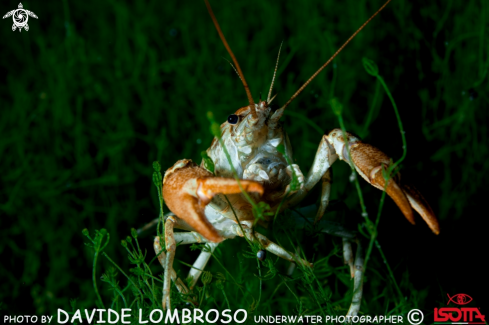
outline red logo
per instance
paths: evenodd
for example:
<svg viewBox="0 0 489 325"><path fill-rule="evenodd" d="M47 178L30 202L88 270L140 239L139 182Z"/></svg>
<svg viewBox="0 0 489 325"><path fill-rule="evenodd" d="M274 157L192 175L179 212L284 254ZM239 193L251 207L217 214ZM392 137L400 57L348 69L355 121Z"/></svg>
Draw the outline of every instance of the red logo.
<svg viewBox="0 0 489 325"><path fill-rule="evenodd" d="M452 302L459 305L463 305L467 304L473 300L469 295L465 294L457 294L451 297L450 297L448 293L447 294L449 301L448 300L447 305L451 302ZM455 301L454 299L455 297Z"/></svg>
<svg viewBox="0 0 489 325"><path fill-rule="evenodd" d="M450 322L453 324L485 324L485 315L481 314L479 308L475 307L445 307L441 308L434 308L434 318L435 324L449 324ZM451 302L458 305L465 305L474 300L469 295L461 293L452 296L451 298L449 294L447 294L449 299L447 305Z"/></svg>

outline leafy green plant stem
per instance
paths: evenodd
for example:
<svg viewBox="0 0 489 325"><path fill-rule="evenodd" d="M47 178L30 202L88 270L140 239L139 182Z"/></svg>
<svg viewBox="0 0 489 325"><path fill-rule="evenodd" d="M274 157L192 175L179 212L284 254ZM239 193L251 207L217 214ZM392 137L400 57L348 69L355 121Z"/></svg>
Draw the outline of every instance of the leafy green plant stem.
<svg viewBox="0 0 489 325"><path fill-rule="evenodd" d="M372 248L374 241L382 257L399 295L401 300L403 296L401 291L396 281L385 256L377 239L377 229L385 197L386 189L390 180L392 171L404 160L407 154L407 146L402 121L399 114L397 106L392 95L383 79L379 74L378 68L374 61L364 58L362 60L364 67L369 74L377 78L390 100L395 112L402 139L403 147L403 155L396 162L392 163L386 171L382 170L385 181L385 186L383 191L375 225L369 230L371 235L369 246L364 264L364 269L366 269L367 264Z"/></svg>
<svg viewBox="0 0 489 325"><path fill-rule="evenodd" d="M157 190L160 208L159 219L157 226L157 232L159 239L160 237L160 242L164 243L164 235L163 237L164 230L164 217L163 204L164 202L162 194L162 186L163 180L161 172L161 166L158 161L154 161L156 162L153 162L153 170L154 168L153 177L153 182ZM163 229L161 231L160 229L160 225ZM165 247L165 245L162 246Z"/></svg>
<svg viewBox="0 0 489 325"><path fill-rule="evenodd" d="M376 220L373 228L374 232L371 232L369 244L365 257L364 264L364 274L366 274L367 267L368 263L374 243L379 251L383 259L384 263L393 282L400 299L402 301L403 295L398 285L393 273L377 239L378 234L377 230L380 219L381 214L385 199L386 193L385 191L388 184L387 181L384 190L382 193Z"/></svg>
<svg viewBox="0 0 489 325"><path fill-rule="evenodd" d="M95 251L93 264L92 279L95 292L100 305L104 310L105 308L105 307L99 292L96 279L96 269L99 252L100 251L96 249Z"/></svg>
<svg viewBox="0 0 489 325"><path fill-rule="evenodd" d="M368 133L368 129L372 121L376 106L380 96L381 83L377 81L376 85L374 97L364 125L362 133L362 137L366 135Z"/></svg>
<svg viewBox="0 0 489 325"><path fill-rule="evenodd" d="M141 263L137 263L137 267L140 268L142 263L144 268L146 268L152 275L152 273L149 267L146 263L144 263L145 254L143 254L139 244L137 232L133 227L131 230L131 234L133 237L136 243L137 251L135 248L131 239L130 244L133 248L135 252L133 255L130 250L126 247L126 250L131 254L134 259L143 262ZM150 285L148 281L145 277L141 275L148 288L151 291L155 304L157 299L155 294L154 291L154 281L152 281L152 286ZM138 258L135 257L140 257Z"/></svg>
<svg viewBox="0 0 489 325"><path fill-rule="evenodd" d="M140 274L138 274L139 277L140 275L143 281L146 285L150 291L154 302L156 304L157 299L155 294L154 291L154 282L151 283L153 283L153 287L151 286L145 277L144 277ZM129 250L126 245L126 247L125 247L130 256L135 260L138 260L137 255ZM141 263L136 263L138 269L142 270L141 267ZM149 270L149 268L143 261L143 266L148 269L151 274L151 270ZM133 248L135 250L134 246L131 241L130 244ZM137 238L134 239L136 239L136 243L138 243ZM142 257L142 252L139 252L141 255ZM134 230L133 233L134 235ZM139 249L139 244L138 247Z"/></svg>
<svg viewBox="0 0 489 325"><path fill-rule="evenodd" d="M204 283L204 286L200 295L200 298L199 305L202 305L202 301L205 296L206 287L206 283Z"/></svg>
<svg viewBox="0 0 489 325"><path fill-rule="evenodd" d="M393 106L396 116L398 124L402 139L403 149L403 153L401 157L394 163L389 167L389 175L395 168L395 167L399 165L405 158L407 154L407 145L405 137L405 133L403 127L402 121L399 114L397 106L390 91L389 90L383 79L380 75L377 75L377 80L381 83L391 102Z"/></svg>
<svg viewBox="0 0 489 325"><path fill-rule="evenodd" d="M241 232L242 232L243 236L250 246L253 247L253 245L251 241L250 241L246 235L244 230L242 226L234 209L234 208L226 195L224 195L225 198L229 206L230 206L237 223L240 228Z"/></svg>
<svg viewBox="0 0 489 325"><path fill-rule="evenodd" d="M214 253L211 253L213 258L214 258L225 271L231 278L241 291L243 294L244 296L244 292L241 285L237 282L230 272L226 269L219 259L216 257Z"/></svg>
<svg viewBox="0 0 489 325"><path fill-rule="evenodd" d="M375 228L374 226L375 231L371 233L369 244L365 257L364 264L364 272L365 274L367 268L368 262L370 257L374 242L375 242L378 234L377 232L377 228L379 223L382 210L385 198L386 193L384 188L384 190L382 193L378 211L377 216L375 223Z"/></svg>
<svg viewBox="0 0 489 325"><path fill-rule="evenodd" d="M303 265L303 264L298 261L294 262L301 268L303 273L308 277L306 278L312 277L316 283L317 283L319 292L321 297L326 297L326 295L323 289L321 284L314 273L312 269ZM307 283L311 289L311 291L315 299L318 304L319 308L320 311L324 318L325 314L324 311L319 300L317 299L316 294L312 285L313 281L308 280ZM298 247L302 253L303 257L305 257L300 245L298 241L294 246L294 244L290 236L287 232L287 237L292 247Z"/></svg>
<svg viewBox="0 0 489 325"><path fill-rule="evenodd" d="M91 238L87 229L85 229L81 232L91 241L91 244L85 244L88 246L93 248L95 253L94 258L92 272L92 279L95 292L99 303L102 308L105 308L105 306L99 292L97 283L96 278L96 269L98 257L99 255L108 244L110 240L110 236L105 229L101 229L100 231L96 230L95 238ZM102 243L105 235L107 235L107 240L103 245Z"/></svg>
<svg viewBox="0 0 489 325"><path fill-rule="evenodd" d="M145 276L150 277L150 278L159 282L163 283L163 280L160 279L151 274L147 273L144 273ZM187 263L186 265L188 265Z"/></svg>
<svg viewBox="0 0 489 325"><path fill-rule="evenodd" d="M275 213L275 214L273 219L274 223L282 207L290 192L290 187L289 189L284 195L280 202L278 207Z"/></svg>
<svg viewBox="0 0 489 325"><path fill-rule="evenodd" d="M392 271L388 262L387 261L386 257L382 250L379 242L377 241L379 240L375 240L375 244L380 253L388 271L390 276L392 279L395 286L397 292L401 300L402 300L403 295L399 287Z"/></svg>
<svg viewBox="0 0 489 325"><path fill-rule="evenodd" d="M147 273L143 274L150 277L152 282L152 286L150 287L148 283L148 288L149 286L151 291L152 291L155 301L157 300L156 295L154 293L154 288L155 284L154 281L154 277L150 268L145 262L144 265L144 266L150 274L151 275L147 275Z"/></svg>
<svg viewBox="0 0 489 325"><path fill-rule="evenodd" d="M134 282L119 266L104 252L101 254L105 257L119 270L131 283L138 291L139 292L141 297L141 301L143 301L143 295L140 289L139 288Z"/></svg>
<svg viewBox="0 0 489 325"><path fill-rule="evenodd" d="M262 292L262 280L261 269L260 260L257 258L256 260L258 265L259 279L260 284L259 285L259 293L258 300L256 305L258 306L260 304Z"/></svg>
<svg viewBox="0 0 489 325"><path fill-rule="evenodd" d="M224 288L222 289L221 290L224 296L225 300L227 304L228 309L231 309L230 304L225 291Z"/></svg>
<svg viewBox="0 0 489 325"><path fill-rule="evenodd" d="M379 73L379 69L375 62L364 57L362 60L363 65L367 73L375 77L380 83L384 89L390 100L394 110L398 124L402 139L403 149L403 153L401 157L394 163L390 166L388 171L387 178L385 174L384 176L387 182L390 176L391 172L405 159L407 152L407 146L402 121L400 117L398 109L393 97L387 86L385 82Z"/></svg>
<svg viewBox="0 0 489 325"><path fill-rule="evenodd" d="M123 294L119 289L114 287L115 292L122 298L125 308L127 308L127 303Z"/></svg>
<svg viewBox="0 0 489 325"><path fill-rule="evenodd" d="M298 296L294 292L289 286L283 276L280 275L280 277L282 280L282 282L288 289L296 299L299 304L302 305L302 303Z"/></svg>

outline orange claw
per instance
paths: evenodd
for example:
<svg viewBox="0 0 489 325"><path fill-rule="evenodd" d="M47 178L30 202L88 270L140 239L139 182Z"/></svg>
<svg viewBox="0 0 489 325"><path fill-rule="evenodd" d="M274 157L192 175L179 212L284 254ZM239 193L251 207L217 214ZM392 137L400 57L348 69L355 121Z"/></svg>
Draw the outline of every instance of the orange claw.
<svg viewBox="0 0 489 325"><path fill-rule="evenodd" d="M406 218L411 224L415 225L414 215L409 201L402 189L397 184L394 179L389 179L387 187L385 187L385 180L382 174L382 167L378 167L377 171L373 171L374 173L373 179L371 180L371 184L380 189L383 190L385 189L386 192L393 200L398 206Z"/></svg>
<svg viewBox="0 0 489 325"><path fill-rule="evenodd" d="M413 187L405 184L399 185L399 174L392 178L385 189L385 180L382 174L382 168L387 168L391 163L389 157L384 153L375 147L365 143L349 135L351 142L350 152L353 163L359 173L364 179L375 187L382 190L386 189L386 192L395 202L409 222L415 224L412 208L414 208L422 217L435 234L440 234L439 225L433 211L427 202L419 192Z"/></svg>
<svg viewBox="0 0 489 325"><path fill-rule="evenodd" d="M435 215L433 211L427 202L418 190L414 186L410 186L406 184L403 185L403 190L407 197L411 205L421 216L428 225L433 232L438 235L440 231L439 225Z"/></svg>
<svg viewBox="0 0 489 325"><path fill-rule="evenodd" d="M240 180L241 187L235 179L215 177L207 170L198 166L190 160L186 159L179 161L172 167L166 171L163 183L163 195L165 202L171 211L186 222L207 239L213 242L221 242L223 239L211 223L207 219L204 212L205 207L212 199L217 194L236 194L241 192L241 189L248 192L255 192L262 195L264 190L260 183L253 181Z"/></svg>
<svg viewBox="0 0 489 325"><path fill-rule="evenodd" d="M361 142L357 142L351 147L350 152L353 162L362 177L375 187L382 190L386 189L386 192L394 201L398 206L404 215L411 224L415 224L413 212L410 204L405 194L395 181L393 178L389 180L387 187L385 187L385 180L381 169L389 166L390 160L388 156L374 146Z"/></svg>

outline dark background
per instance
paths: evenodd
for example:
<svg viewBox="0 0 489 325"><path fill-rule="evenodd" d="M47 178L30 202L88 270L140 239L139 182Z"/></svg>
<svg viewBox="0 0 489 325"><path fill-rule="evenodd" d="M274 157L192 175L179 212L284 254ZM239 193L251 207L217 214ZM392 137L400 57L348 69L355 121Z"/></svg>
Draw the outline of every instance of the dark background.
<svg viewBox="0 0 489 325"><path fill-rule="evenodd" d="M29 18L30 31L11 32L12 18L0 21L0 255L0 305L2 314L54 314L57 308L69 309L69 301L76 298L80 309L96 306L91 279L93 252L85 246L81 230L107 229L112 239L105 251L124 268L130 267L119 241L158 215L157 191L152 183L152 162L158 160L166 170L178 159L189 158L200 163L200 152L208 147L212 139L205 113L211 110L219 122L248 102L238 77L224 58L229 58L202 1L180 3L169 1L89 1L23 2L24 8L33 11L40 19ZM413 1L393 0L289 107L283 121L295 150L294 158L306 174L322 135L310 125L311 121L325 131L340 126L327 101L336 96L343 105L346 128L397 159L402 155L401 139L393 107L382 89L373 105L377 83L362 67L362 56L375 61L398 106L407 139L407 157L402 166L402 174L424 194L441 222L441 235L433 235L418 215L417 226L410 226L390 199L385 203L379 228L379 241L407 302L402 311L419 306L426 314L447 303L447 294L468 293L474 300L472 306L483 307L487 288L486 271L487 247L485 221L487 217L488 128L489 7L484 1ZM282 105L383 2L379 1L327 1L211 1L220 25L240 63L255 99L267 95L280 43L284 41L275 89L278 103ZM367 273L362 311L368 314L399 313L389 295L396 295L378 250L374 249ZM276 277L265 283L259 315L296 314L292 293L282 287L273 298L266 299L280 282ZM356 191L349 179L349 167L340 161L334 165L333 198L346 203L354 216L360 213ZM337 273L347 274L339 256L331 258L333 276L321 283L331 287L333 301L342 299L348 286L334 285ZM246 242L238 239L223 243L219 253L232 274L235 267L233 258L246 248ZM325 235L305 254L309 259L325 257L338 242ZM381 192L360 181L371 220L376 216ZM244 280L252 291L257 289L256 261L248 258ZM176 257L191 263L197 254L182 246ZM148 260L153 257L151 236L139 240L148 251ZM15 1L2 1L2 15L18 6ZM226 286L233 308L241 306L230 285ZM300 230L295 234L307 248L314 245ZM110 301L110 292L99 282L103 297ZM108 262L100 258L99 273L104 272ZM208 270L222 272L212 260ZM320 193L313 193L306 203L313 203ZM371 125L365 124L370 111L373 117ZM186 273L187 268L176 262L176 267ZM302 293L300 286L292 289L300 297ZM155 273L162 270L153 262ZM345 299L340 308L349 306Z"/></svg>

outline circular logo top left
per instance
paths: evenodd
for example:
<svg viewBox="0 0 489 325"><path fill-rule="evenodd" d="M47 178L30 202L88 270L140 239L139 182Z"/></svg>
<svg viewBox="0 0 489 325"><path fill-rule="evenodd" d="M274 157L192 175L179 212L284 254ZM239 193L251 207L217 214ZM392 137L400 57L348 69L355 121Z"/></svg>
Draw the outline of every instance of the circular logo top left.
<svg viewBox="0 0 489 325"><path fill-rule="evenodd" d="M19 30L19 32L24 28L27 32L29 29L29 27L27 23L28 21L29 16L37 19L38 18L36 14L35 14L31 11L24 9L22 3L19 3L18 8L10 11L6 13L3 17L3 19L7 18L11 16L13 20L12 31Z"/></svg>

